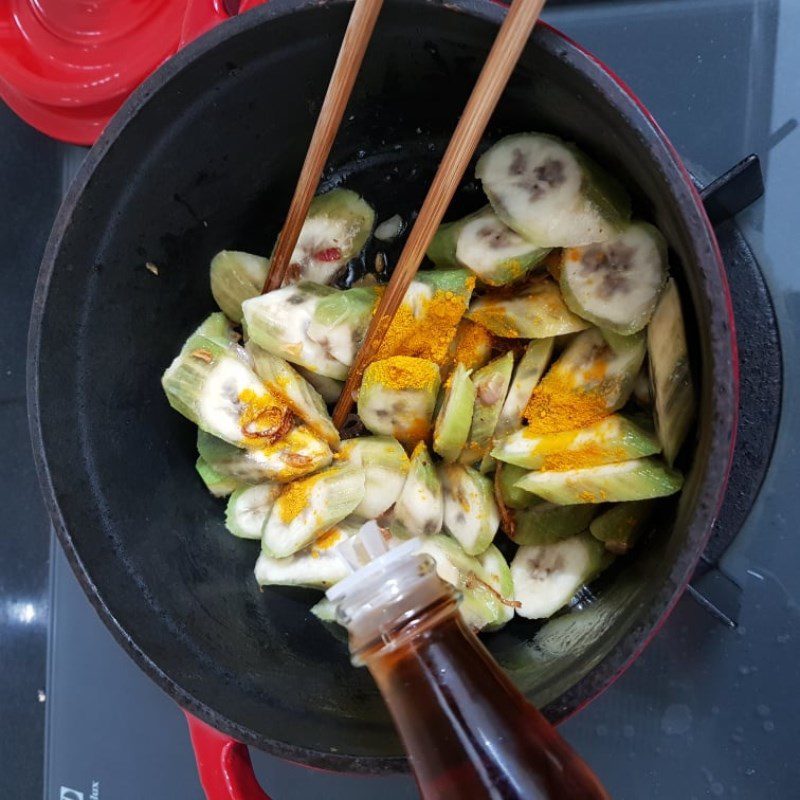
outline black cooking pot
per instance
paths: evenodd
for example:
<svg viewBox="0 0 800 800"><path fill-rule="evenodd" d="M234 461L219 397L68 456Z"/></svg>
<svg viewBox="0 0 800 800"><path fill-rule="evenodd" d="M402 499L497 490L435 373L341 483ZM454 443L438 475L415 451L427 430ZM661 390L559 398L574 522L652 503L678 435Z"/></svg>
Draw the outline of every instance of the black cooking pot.
<svg viewBox="0 0 800 800"><path fill-rule="evenodd" d="M191 330L213 309L208 280L208 260L223 247L268 253L290 196L349 13L347 1L275 0L210 32L166 64L133 95L92 150L61 207L41 269L30 336L30 417L41 482L61 542L81 583L106 624L141 667L184 708L237 739L298 762L341 770L378 772L402 769L401 746L367 671L351 668L345 644L307 612L315 594L276 587L259 592L252 573L259 545L226 534L221 504L209 496L195 473L195 428L168 408L159 377ZM542 24L529 43L487 134L486 143L506 132L544 129L573 140L624 179L633 193L636 214L654 220L670 242L672 271L679 281L689 322L699 400L697 432L686 453L687 482L678 501L665 506L656 534L600 582L594 602L542 625L520 619L484 640L518 685L554 722L563 719L605 688L636 657L675 603L701 553L723 493L732 445L737 398L736 361L729 296L714 235L689 177L661 131L625 86L588 53ZM322 184L346 183L377 207L379 220L417 208L505 11L496 4L463 0L387 0ZM452 214L480 206L480 192L468 178Z"/></svg>

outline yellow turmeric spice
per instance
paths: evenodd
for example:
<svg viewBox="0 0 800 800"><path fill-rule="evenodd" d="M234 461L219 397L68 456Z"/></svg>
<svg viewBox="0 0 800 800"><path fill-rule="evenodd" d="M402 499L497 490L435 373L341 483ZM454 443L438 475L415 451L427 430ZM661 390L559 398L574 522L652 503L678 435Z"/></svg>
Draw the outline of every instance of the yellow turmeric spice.
<svg viewBox="0 0 800 800"><path fill-rule="evenodd" d="M607 463L626 460L627 457L623 448L619 447L613 448L603 447L594 442L589 442L579 449L562 451L545 456L541 467L542 471L562 471L596 466Z"/></svg>
<svg viewBox="0 0 800 800"><path fill-rule="evenodd" d="M286 435L291 429L293 425L293 414L291 410L281 403L270 393L258 394L251 389L244 389L239 395L239 399L243 407L240 417L240 427L244 437L244 443L248 446L257 446L274 443Z"/></svg>
<svg viewBox="0 0 800 800"><path fill-rule="evenodd" d="M547 434L584 427L600 420L611 413L612 400L619 392L618 380L602 380L606 365L599 363L580 376L581 386L576 385L576 378L567 370L560 370L555 366L534 389L526 407L524 415L529 424L527 430L532 434Z"/></svg>
<svg viewBox="0 0 800 800"><path fill-rule="evenodd" d="M502 298L495 300L486 300L483 305L475 308L470 312L470 319L498 336L509 338L520 338L520 332L511 321Z"/></svg>
<svg viewBox="0 0 800 800"><path fill-rule="evenodd" d="M493 339L491 332L484 327L464 318L459 324L454 342L454 349L452 360L454 364L461 364L468 369L477 369L489 362L492 353Z"/></svg>
<svg viewBox="0 0 800 800"><path fill-rule="evenodd" d="M425 390L436 384L439 380L439 370L436 364L429 360L407 356L395 356L372 362L367 368L364 374L362 384L366 387L376 384L391 390L412 389Z"/></svg>
<svg viewBox="0 0 800 800"><path fill-rule="evenodd" d="M288 524L298 516L308 504L311 492L314 486L323 476L329 476L332 472L329 470L288 484L276 502L282 521Z"/></svg>
<svg viewBox="0 0 800 800"><path fill-rule="evenodd" d="M314 543L311 554L315 558L319 558L321 552L329 549L335 546L342 538L342 533L339 528L335 527L322 534Z"/></svg>
<svg viewBox="0 0 800 800"><path fill-rule="evenodd" d="M466 296L448 291L438 290L428 299L422 299L415 310L405 303L400 306L384 338L376 358L381 359L397 355L409 356L431 360L441 365L445 362L451 342L456 332L456 328L467 308Z"/></svg>

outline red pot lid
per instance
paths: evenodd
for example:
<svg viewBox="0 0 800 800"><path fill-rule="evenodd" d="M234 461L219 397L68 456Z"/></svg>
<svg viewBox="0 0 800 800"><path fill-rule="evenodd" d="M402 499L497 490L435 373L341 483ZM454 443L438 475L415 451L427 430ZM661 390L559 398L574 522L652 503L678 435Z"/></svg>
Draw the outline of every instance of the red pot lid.
<svg viewBox="0 0 800 800"><path fill-rule="evenodd" d="M84 145L93 144L113 114L139 84L182 46L229 16L228 8L240 5L233 0L0 0L0 97L22 118L41 131L57 139ZM257 5L251 0L241 6Z"/></svg>

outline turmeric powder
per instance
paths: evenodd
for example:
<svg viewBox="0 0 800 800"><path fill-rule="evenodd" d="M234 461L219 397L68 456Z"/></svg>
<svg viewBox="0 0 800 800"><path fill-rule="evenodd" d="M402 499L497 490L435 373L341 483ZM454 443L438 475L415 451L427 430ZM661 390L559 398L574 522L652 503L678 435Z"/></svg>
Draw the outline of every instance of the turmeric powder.
<svg viewBox="0 0 800 800"><path fill-rule="evenodd" d="M618 461L624 461L627 457L624 449L620 447L612 448L604 447L594 442L587 442L587 444L577 449L563 451L545 456L542 463L541 470L546 471L563 471L591 467Z"/></svg>
<svg viewBox="0 0 800 800"><path fill-rule="evenodd" d="M525 409L524 416L529 424L527 430L532 434L546 434L585 427L609 415L616 407L615 403L620 392L620 378L605 379L607 365L603 361L594 364L580 376L580 386L569 369L559 369L557 363L534 389Z"/></svg>
<svg viewBox="0 0 800 800"><path fill-rule="evenodd" d="M248 445L256 445L271 444L277 441L287 434L293 425L293 414L291 410L283 405L270 393L258 394L251 389L244 389L239 395L239 400L243 407L240 416L240 426L245 439L244 443Z"/></svg>
<svg viewBox="0 0 800 800"><path fill-rule="evenodd" d="M331 469L323 473L319 473L303 479L294 481L288 484L276 502L282 521L287 524L296 518L308 504L312 489L322 476L330 477Z"/></svg>
<svg viewBox="0 0 800 800"><path fill-rule="evenodd" d="M483 326L464 318L459 324L454 342L454 350L452 359L454 364L461 364L468 369L477 369L487 364L491 356L494 336Z"/></svg>
<svg viewBox="0 0 800 800"><path fill-rule="evenodd" d="M457 326L467 308L466 296L449 291L436 290L430 298L419 299L416 309L405 303L400 306L382 342L376 358L381 359L399 355L421 358L433 361L440 365L445 362L451 342L455 335Z"/></svg>
<svg viewBox="0 0 800 800"><path fill-rule="evenodd" d="M469 318L498 336L509 338L519 338L521 335L517 327L513 324L502 299L484 301L483 305L473 308Z"/></svg>
<svg viewBox="0 0 800 800"><path fill-rule="evenodd" d="M387 389L394 390L410 389L425 390L437 385L439 378L439 370L436 364L429 360L407 356L396 356L372 362L367 368L364 374L362 384L366 387L377 384Z"/></svg>

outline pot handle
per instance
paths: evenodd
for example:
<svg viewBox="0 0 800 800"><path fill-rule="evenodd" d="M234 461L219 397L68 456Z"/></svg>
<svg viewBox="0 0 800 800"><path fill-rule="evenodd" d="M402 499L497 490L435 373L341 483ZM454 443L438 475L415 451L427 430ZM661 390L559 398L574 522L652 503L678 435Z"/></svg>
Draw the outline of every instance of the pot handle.
<svg viewBox="0 0 800 800"><path fill-rule="evenodd" d="M184 710L196 759L199 776L207 800L270 800L269 796L260 788L255 775L247 746L221 733Z"/></svg>
<svg viewBox="0 0 800 800"><path fill-rule="evenodd" d="M182 26L179 44L180 49L201 35L227 19L263 4L266 0L187 0Z"/></svg>

